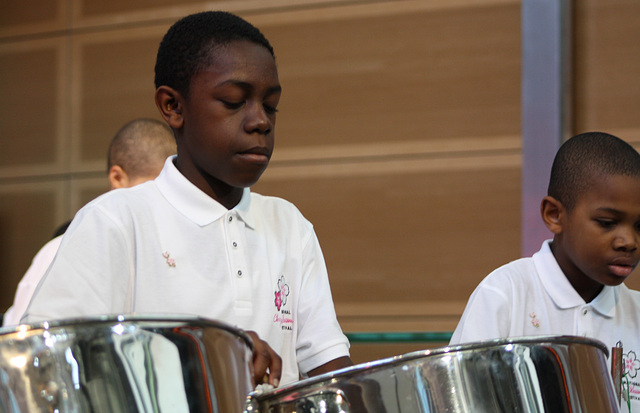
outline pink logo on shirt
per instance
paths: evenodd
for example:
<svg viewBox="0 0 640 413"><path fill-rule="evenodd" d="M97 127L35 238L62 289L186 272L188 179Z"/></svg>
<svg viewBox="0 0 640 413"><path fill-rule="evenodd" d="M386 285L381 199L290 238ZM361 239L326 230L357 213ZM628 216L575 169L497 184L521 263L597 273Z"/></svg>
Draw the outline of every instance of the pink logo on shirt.
<svg viewBox="0 0 640 413"><path fill-rule="evenodd" d="M286 305L288 294L289 296L289 286L285 282L284 276L281 276L277 283L277 287L278 289L275 293L275 305L279 312L282 306Z"/></svg>
<svg viewBox="0 0 640 413"><path fill-rule="evenodd" d="M175 261L174 259L170 257L170 253L166 251L162 253L162 255L166 260L167 265L170 267L174 267L176 266Z"/></svg>
<svg viewBox="0 0 640 413"><path fill-rule="evenodd" d="M638 360L635 351L629 351L624 357L624 374L632 378L636 377L638 370L640 370L640 360Z"/></svg>
<svg viewBox="0 0 640 413"><path fill-rule="evenodd" d="M274 303L278 311L273 317L273 321L275 324L279 324L282 330L293 330L293 319L290 310L286 309L285 308L290 291L289 285L285 282L285 278L282 274L277 283L277 289L275 292L275 298Z"/></svg>
<svg viewBox="0 0 640 413"><path fill-rule="evenodd" d="M640 361L637 357L635 351L630 351L623 356L624 366L623 378L626 378L626 381L623 381L623 391L627 391L629 396L633 395L636 400L640 394L640 390L635 382L630 382L628 378L635 379L640 368Z"/></svg>

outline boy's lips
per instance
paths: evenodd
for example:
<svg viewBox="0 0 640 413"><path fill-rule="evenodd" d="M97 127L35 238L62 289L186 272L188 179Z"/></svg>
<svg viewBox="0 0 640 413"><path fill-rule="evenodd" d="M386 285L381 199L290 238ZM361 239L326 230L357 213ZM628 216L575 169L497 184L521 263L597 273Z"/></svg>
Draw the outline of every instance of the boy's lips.
<svg viewBox="0 0 640 413"><path fill-rule="evenodd" d="M621 277L627 277L630 275L634 268L632 266L616 265L613 264L609 265L609 270L615 275Z"/></svg>
<svg viewBox="0 0 640 413"><path fill-rule="evenodd" d="M265 147L255 147L248 150L238 153L243 157L254 162L262 163L266 163L270 160L271 153L269 149Z"/></svg>
<svg viewBox="0 0 640 413"><path fill-rule="evenodd" d="M610 271L615 275L621 277L628 277L638 264L637 261L630 258L620 258L622 259L617 259L612 262L608 265Z"/></svg>

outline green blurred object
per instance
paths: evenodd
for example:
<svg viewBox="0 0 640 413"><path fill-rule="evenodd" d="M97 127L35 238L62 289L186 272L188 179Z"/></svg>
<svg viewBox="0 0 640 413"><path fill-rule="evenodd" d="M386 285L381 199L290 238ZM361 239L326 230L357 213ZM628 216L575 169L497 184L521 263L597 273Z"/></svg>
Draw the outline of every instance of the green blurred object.
<svg viewBox="0 0 640 413"><path fill-rule="evenodd" d="M345 333L351 343L396 343L419 342L449 342L453 332L352 332L350 333Z"/></svg>

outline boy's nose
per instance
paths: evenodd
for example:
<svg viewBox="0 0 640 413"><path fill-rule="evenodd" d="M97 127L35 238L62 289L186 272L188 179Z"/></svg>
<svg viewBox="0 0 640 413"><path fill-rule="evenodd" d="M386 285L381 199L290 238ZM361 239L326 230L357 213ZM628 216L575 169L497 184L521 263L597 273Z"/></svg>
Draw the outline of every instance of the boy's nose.
<svg viewBox="0 0 640 413"><path fill-rule="evenodd" d="M272 123L264 108L260 105L253 105L248 112L247 117L245 121L245 128L248 133L254 133L267 134L271 132L272 127Z"/></svg>
<svg viewBox="0 0 640 413"><path fill-rule="evenodd" d="M627 251L633 251L637 249L640 242L640 236L635 229L625 229L620 230L616 237L614 241L614 248Z"/></svg>

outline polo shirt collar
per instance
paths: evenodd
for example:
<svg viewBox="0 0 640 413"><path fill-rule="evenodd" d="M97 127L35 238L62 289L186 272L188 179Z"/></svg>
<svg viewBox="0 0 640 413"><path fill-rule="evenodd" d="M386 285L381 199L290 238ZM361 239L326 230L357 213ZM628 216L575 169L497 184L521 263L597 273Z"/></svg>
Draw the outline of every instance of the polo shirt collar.
<svg viewBox="0 0 640 413"><path fill-rule="evenodd" d="M560 268L550 248L550 244L552 240L545 240L541 249L532 256L538 275L545 290L559 308L563 309L567 309L584 306L586 304L584 300L575 290ZM607 318L615 317L616 309L615 305L618 295L618 287L605 286L594 300L589 305L594 309Z"/></svg>
<svg viewBox="0 0 640 413"><path fill-rule="evenodd" d="M161 172L154 181L159 191L167 201L183 215L198 225L203 226L210 224L226 215L230 211L221 204L203 192L187 179L176 167L174 163L177 156L173 155L167 159ZM251 213L251 198L249 188L245 188L240 202L232 209L243 222L252 228L256 227Z"/></svg>

